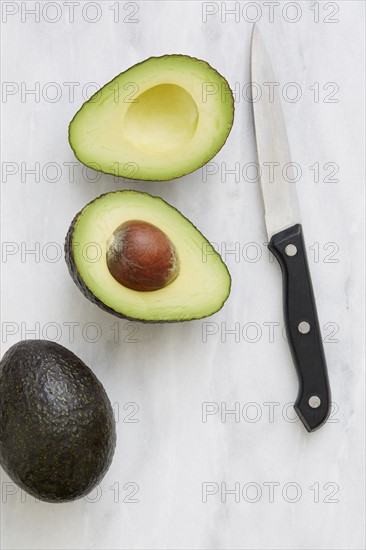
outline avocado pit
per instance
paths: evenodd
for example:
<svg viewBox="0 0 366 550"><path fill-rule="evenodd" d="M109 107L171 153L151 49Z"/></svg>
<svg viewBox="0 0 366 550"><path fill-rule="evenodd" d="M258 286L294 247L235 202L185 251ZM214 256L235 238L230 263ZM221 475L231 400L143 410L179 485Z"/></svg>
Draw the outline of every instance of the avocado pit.
<svg viewBox="0 0 366 550"><path fill-rule="evenodd" d="M174 281L179 271L179 264L177 252L173 244L166 234L153 224L139 220L130 220L119 226L113 233L107 252L107 265L110 272L117 282L126 287L138 291L153 291L161 289Z"/></svg>

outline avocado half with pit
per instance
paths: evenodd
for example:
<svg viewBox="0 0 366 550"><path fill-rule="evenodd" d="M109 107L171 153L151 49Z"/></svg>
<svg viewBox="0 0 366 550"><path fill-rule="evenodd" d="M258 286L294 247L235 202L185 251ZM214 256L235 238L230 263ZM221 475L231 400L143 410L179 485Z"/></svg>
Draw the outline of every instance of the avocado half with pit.
<svg viewBox="0 0 366 550"><path fill-rule="evenodd" d="M104 310L122 318L151 322L184 321L206 317L221 309L230 292L231 278L227 268L220 256L193 224L176 209L161 199L145 193L129 190L107 193L89 203L75 217L70 226L65 243L65 256L72 279L87 298Z"/></svg>
<svg viewBox="0 0 366 550"><path fill-rule="evenodd" d="M166 180L176 178L191 172L207 163L223 146L231 130L234 114L234 102L232 93L226 80L206 62L186 55L167 55L160 57L152 57L130 68L116 77L84 103L71 122L69 128L69 141L76 157L84 164L102 172L137 180Z"/></svg>

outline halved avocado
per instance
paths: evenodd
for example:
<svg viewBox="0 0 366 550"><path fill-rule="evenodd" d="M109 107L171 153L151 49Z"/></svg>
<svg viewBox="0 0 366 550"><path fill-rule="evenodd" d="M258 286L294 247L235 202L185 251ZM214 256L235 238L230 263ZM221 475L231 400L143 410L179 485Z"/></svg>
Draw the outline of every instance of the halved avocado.
<svg viewBox="0 0 366 550"><path fill-rule="evenodd" d="M65 254L70 273L74 281L86 297L103 309L119 317L150 322L184 321L206 317L221 309L230 292L231 278L227 268L220 256L191 222L176 209L161 199L145 193L128 190L107 193L89 203L75 217L70 226L65 243Z"/></svg>
<svg viewBox="0 0 366 550"><path fill-rule="evenodd" d="M141 180L168 180L187 174L206 164L223 146L230 132L233 123L234 109L233 95L226 80L206 62L186 55L166 55L161 57L152 57L130 68L116 77L84 103L71 122L69 128L69 141L76 157L84 164L106 173Z"/></svg>

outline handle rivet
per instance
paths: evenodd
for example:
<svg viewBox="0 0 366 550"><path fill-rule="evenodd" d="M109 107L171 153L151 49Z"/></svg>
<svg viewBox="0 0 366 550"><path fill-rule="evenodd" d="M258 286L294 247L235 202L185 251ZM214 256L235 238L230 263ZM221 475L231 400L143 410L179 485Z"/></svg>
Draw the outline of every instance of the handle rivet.
<svg viewBox="0 0 366 550"><path fill-rule="evenodd" d="M320 406L321 402L320 398L317 396L311 396L308 401L310 407L316 409L314 408L318 408Z"/></svg>
<svg viewBox="0 0 366 550"><path fill-rule="evenodd" d="M298 331L302 334L306 334L310 332L310 328L311 328L309 323L305 321L303 321L299 323L298 327Z"/></svg>
<svg viewBox="0 0 366 550"><path fill-rule="evenodd" d="M293 244L288 244L285 248L285 252L287 256L292 257L296 255L297 253L297 247Z"/></svg>

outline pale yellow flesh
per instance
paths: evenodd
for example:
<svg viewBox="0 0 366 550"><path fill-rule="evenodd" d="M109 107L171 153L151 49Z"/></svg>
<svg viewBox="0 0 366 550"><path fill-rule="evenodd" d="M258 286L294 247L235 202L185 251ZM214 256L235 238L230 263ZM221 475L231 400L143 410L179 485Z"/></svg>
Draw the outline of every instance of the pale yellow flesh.
<svg viewBox="0 0 366 550"><path fill-rule="evenodd" d="M158 155L184 148L193 137L196 131L199 116L197 106L191 95L180 86L169 84L162 84L149 89L140 95L137 102L130 105L124 117L123 129L123 138L131 145L145 152Z"/></svg>
<svg viewBox="0 0 366 550"><path fill-rule="evenodd" d="M72 247L74 259L77 269L85 284L94 295L105 304L125 316L143 320L181 320L205 317L220 309L230 293L230 275L220 256L210 247L207 241L201 234L182 214L162 200L147 194L130 191L120 191L102 196L86 206L76 222L72 240ZM115 230L124 222L133 219L143 220L160 228L174 244L179 258L180 268L179 274L173 282L162 289L150 292L141 292L128 289L117 282L109 272L106 260L107 244Z"/></svg>

